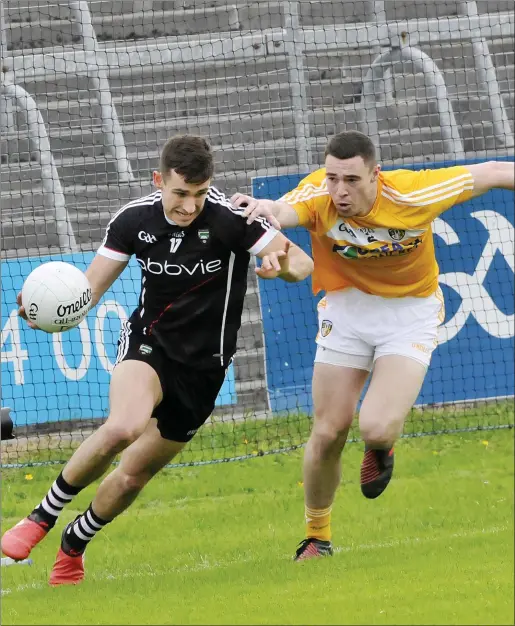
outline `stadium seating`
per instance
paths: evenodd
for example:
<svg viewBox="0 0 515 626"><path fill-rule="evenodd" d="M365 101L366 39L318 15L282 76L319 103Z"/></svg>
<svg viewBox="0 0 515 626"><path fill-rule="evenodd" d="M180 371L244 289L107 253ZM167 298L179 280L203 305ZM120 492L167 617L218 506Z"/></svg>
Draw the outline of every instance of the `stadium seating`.
<svg viewBox="0 0 515 626"><path fill-rule="evenodd" d="M84 46L66 2L8 0L6 13L10 54L5 61L8 76L34 97L44 119L77 240L83 250L94 250L111 215L124 201L151 191L151 170L156 167L160 147L168 136L185 131L209 136L216 152L217 184L228 193L249 190L252 176L296 172L298 164L288 58L281 40L285 3L277 1L256 3L245 0L118 0L88 3L100 50L130 57L134 61L110 65L107 75L135 178L132 183L119 182L113 158L105 150L99 104L86 75L56 70L9 72L23 56L26 67L36 67L36 57L51 58L80 51ZM363 79L378 51L367 45L353 49L311 45L304 55L309 129L314 165L320 164L327 136L342 129L365 129L360 105ZM4 256L16 256L21 250L42 252L56 249L59 239L43 201L38 156L31 152L26 129L19 122L2 137L1 190ZM444 153L434 93L425 86L424 76L405 66L394 78L395 102L378 107L382 161L388 164L440 159ZM477 84L471 41L443 42L436 40L420 46L443 71L467 156L506 154L493 132L488 99ZM247 297L246 320L242 331L235 366L240 401L257 407L266 405L257 284L252 276ZM318 31L338 25L369 23L374 2L332 0L300 3L300 26ZM234 38L245 36L255 52L251 55L208 56L190 61L155 64L144 56L158 45L185 53L192 46ZM505 107L513 130L515 85L513 36L488 41ZM386 20L447 19L457 14L457 2L396 1L386 3ZM480 13L488 13L492 23L513 18L512 3L505 0L477 1Z"/></svg>

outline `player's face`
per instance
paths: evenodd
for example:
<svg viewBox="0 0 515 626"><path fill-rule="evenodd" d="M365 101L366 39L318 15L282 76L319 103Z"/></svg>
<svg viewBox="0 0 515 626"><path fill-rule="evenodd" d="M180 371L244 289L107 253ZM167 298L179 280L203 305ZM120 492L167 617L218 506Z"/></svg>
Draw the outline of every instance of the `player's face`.
<svg viewBox="0 0 515 626"><path fill-rule="evenodd" d="M377 178L380 168L378 164L372 165L365 163L362 157L358 156L344 160L328 155L325 161L327 185L329 193L339 215L346 217L365 215L370 211L375 201L377 192Z"/></svg>
<svg viewBox="0 0 515 626"><path fill-rule="evenodd" d="M160 172L153 172L154 183L162 192L162 200L164 209L167 217L178 225L185 227L191 224L202 211L211 180L208 180L200 184L194 184L186 183L183 177L172 169L167 176L163 176Z"/></svg>

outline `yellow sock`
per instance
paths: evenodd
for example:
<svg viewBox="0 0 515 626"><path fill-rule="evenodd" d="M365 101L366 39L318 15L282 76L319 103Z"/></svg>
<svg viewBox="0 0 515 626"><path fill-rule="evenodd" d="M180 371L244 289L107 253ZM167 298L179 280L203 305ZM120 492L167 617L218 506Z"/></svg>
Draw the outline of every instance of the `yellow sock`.
<svg viewBox="0 0 515 626"><path fill-rule="evenodd" d="M331 541L331 515L332 505L324 509L313 509L306 506L305 509L306 533L306 537L312 537L326 541Z"/></svg>

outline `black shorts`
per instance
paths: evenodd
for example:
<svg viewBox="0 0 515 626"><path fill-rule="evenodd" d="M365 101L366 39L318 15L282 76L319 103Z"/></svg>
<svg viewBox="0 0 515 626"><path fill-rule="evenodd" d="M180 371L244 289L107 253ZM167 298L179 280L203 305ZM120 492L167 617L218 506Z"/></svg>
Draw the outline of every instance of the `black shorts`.
<svg viewBox="0 0 515 626"><path fill-rule="evenodd" d="M191 440L198 430L205 422L214 410L215 402L224 381L226 372L224 368L205 370L198 370L170 359L166 355L155 339L129 330L130 326L124 324L118 343L117 363L128 360L137 360L149 364L156 372L160 381L163 397L160 403L154 408L153 415L157 420L159 430L162 437L171 441L186 442Z"/></svg>

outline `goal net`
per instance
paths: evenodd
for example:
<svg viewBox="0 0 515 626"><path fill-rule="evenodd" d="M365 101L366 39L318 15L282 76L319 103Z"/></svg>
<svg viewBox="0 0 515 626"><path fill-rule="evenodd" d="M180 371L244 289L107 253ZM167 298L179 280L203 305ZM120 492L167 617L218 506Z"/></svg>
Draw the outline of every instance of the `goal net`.
<svg viewBox="0 0 515 626"><path fill-rule="evenodd" d="M2 262L1 343L2 466L59 462L108 416L108 389L120 326L137 304L141 273L135 259L78 328L53 336L30 330L17 315L16 295L32 268L49 260L64 260L85 269L98 248L108 221L121 206L152 191L152 177L163 143L174 134L202 134L212 143L216 164L215 185L229 195L237 191L275 199L294 187L307 172L322 166L326 140L341 130L358 129L373 138L383 168L415 168L492 160L514 160L514 13L511 1L371 0L268 1L230 0L2 0L2 80L0 93ZM435 241L447 311L440 343L420 395L404 429L407 436L462 430L513 427L514 271L513 193L498 190L454 208L434 222ZM178 463L216 462L294 449L307 441L312 418L311 380L317 322L310 282L257 281L251 267L238 349L210 420L180 456ZM309 234L299 230L287 233L309 253Z"/></svg>

